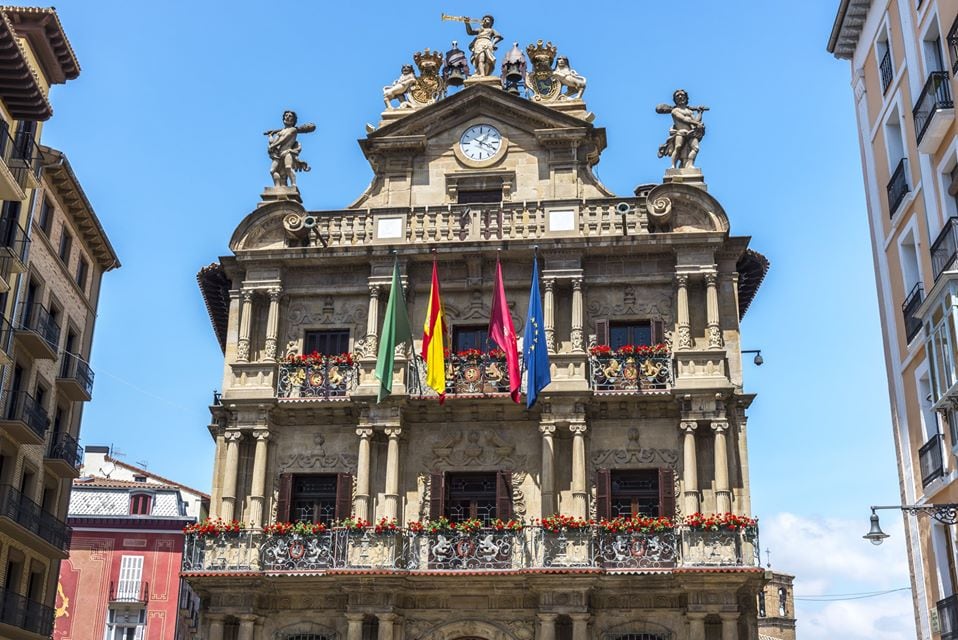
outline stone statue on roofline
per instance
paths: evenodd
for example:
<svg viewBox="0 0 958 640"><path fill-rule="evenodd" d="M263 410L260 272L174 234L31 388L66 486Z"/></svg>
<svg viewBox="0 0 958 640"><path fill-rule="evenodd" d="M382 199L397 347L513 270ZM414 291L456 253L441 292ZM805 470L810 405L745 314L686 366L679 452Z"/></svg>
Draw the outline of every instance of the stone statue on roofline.
<svg viewBox="0 0 958 640"><path fill-rule="evenodd" d="M415 75L413 66L409 64L404 64L401 69L401 75L393 84L383 87L383 92L385 105L388 111L395 108L410 108L413 106L409 99L409 92L416 83L417 79ZM399 101L398 107L393 107L392 102L394 99Z"/></svg>
<svg viewBox="0 0 958 640"><path fill-rule="evenodd" d="M662 114L670 114L673 120L668 139L658 148L658 158L667 156L671 159L673 169L695 169L694 162L699 150L699 141L705 136L705 126L701 119L708 107L702 106L688 106L689 99L686 91L679 89L673 93L673 105L661 104L655 107L656 112Z"/></svg>
<svg viewBox="0 0 958 640"><path fill-rule="evenodd" d="M301 145L297 139L298 133L309 133L316 130L315 124L311 123L297 126L298 117L294 111L288 110L283 113L283 127L279 129L272 129L263 133L268 137L268 154L272 161L270 171L274 184L274 188L288 187L296 189L296 172L311 170L306 162L299 159Z"/></svg>

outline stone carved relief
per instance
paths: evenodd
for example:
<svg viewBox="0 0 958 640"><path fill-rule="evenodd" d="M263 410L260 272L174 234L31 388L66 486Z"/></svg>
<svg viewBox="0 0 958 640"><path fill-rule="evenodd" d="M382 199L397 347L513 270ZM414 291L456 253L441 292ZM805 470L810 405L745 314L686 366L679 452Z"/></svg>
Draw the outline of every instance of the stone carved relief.
<svg viewBox="0 0 958 640"><path fill-rule="evenodd" d="M641 300L638 297L634 286L628 285L622 288L622 302L611 302L612 295L602 296L606 299L589 298L587 305L588 316L596 317L637 316L641 317L660 320L668 324L672 323L672 311L673 307L672 294L664 292L654 292L644 293Z"/></svg>
<svg viewBox="0 0 958 640"><path fill-rule="evenodd" d="M418 635L412 636L420 640L452 640L460 638L481 638L487 640L522 640L530 636L524 636L520 638L513 634L507 623L493 623L477 620L459 620L452 622L441 622L431 628L426 628Z"/></svg>
<svg viewBox="0 0 958 640"><path fill-rule="evenodd" d="M527 507L524 494L522 490L522 486L527 477L527 473L523 471L514 471L512 475L512 484L513 512L516 517L523 519L527 513Z"/></svg>
<svg viewBox="0 0 958 640"><path fill-rule="evenodd" d="M432 470L456 469L464 467L484 467L496 469L522 469L527 467L528 456L516 453L514 444L508 441L496 431L489 429L454 432L432 449L434 455L426 461L426 468Z"/></svg>
<svg viewBox="0 0 958 640"><path fill-rule="evenodd" d="M466 321L470 320L488 322L491 311L490 306L484 302L485 294L481 291L477 290L472 292L468 303L464 308L453 304L445 303L444 310L447 317L451 320ZM509 302L509 310L517 336L522 334L525 319L520 317L516 311L514 302Z"/></svg>
<svg viewBox="0 0 958 640"><path fill-rule="evenodd" d="M339 472L348 472L353 474L353 495L355 495L355 474L359 455L339 452L328 452L325 448L325 436L317 433L314 437L315 450L303 451L286 455L279 458L278 462L280 473L292 471ZM270 511L270 517L272 521L276 521L279 490L279 474L274 476L272 486L272 497Z"/></svg>
<svg viewBox="0 0 958 640"><path fill-rule="evenodd" d="M729 225L727 216L720 203L709 194L698 187L677 183L664 183L653 188L647 195L647 209L651 226L676 232L703 231L729 231Z"/></svg>
<svg viewBox="0 0 958 640"><path fill-rule="evenodd" d="M297 301L290 304L286 313L286 322L287 352L298 353L299 344L302 337L302 326L333 325L352 327L353 335L365 335L367 309L365 305L359 303L347 305L332 296L326 296L320 301Z"/></svg>
<svg viewBox="0 0 958 640"><path fill-rule="evenodd" d="M599 636L603 638L610 637L627 636L631 634L635 634L642 638L642 633L653 637L670 638L680 637L669 628L660 624L640 619L635 619L627 622L618 624L604 628ZM655 598L655 600L669 600L669 598ZM679 605L677 601L674 607L668 608L678 608Z"/></svg>

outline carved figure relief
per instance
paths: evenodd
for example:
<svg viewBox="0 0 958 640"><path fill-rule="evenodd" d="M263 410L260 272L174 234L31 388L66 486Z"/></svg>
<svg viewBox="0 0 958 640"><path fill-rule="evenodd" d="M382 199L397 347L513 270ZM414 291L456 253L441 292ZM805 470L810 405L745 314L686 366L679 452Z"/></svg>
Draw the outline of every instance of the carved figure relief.
<svg viewBox="0 0 958 640"><path fill-rule="evenodd" d="M365 336L366 315L367 311L365 305L357 303L349 305L332 296L325 296L320 303L315 300L294 302L289 305L286 315L287 354L299 352L304 326L327 325L334 325L350 327L353 335L357 336L361 335Z"/></svg>
<svg viewBox="0 0 958 640"><path fill-rule="evenodd" d="M614 294L594 298L590 296L587 306L588 315L594 317L638 316L663 321L667 324L671 324L672 320L673 301L671 292L659 291L643 291L642 299L640 300L633 285L628 285L622 288L622 294L621 303L612 300Z"/></svg>
<svg viewBox="0 0 958 640"><path fill-rule="evenodd" d="M515 469L527 468L528 456L516 453L514 444L508 441L496 431L489 429L480 430L460 431L449 436L432 448L433 456L426 463L429 470L456 469L466 467L484 467L496 469L510 468Z"/></svg>

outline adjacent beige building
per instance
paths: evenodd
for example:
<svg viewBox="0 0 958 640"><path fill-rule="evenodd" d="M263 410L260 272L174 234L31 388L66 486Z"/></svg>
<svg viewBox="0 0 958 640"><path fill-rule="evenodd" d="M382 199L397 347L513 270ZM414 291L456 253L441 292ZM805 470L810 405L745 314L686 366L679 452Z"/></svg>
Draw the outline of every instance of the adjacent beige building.
<svg viewBox="0 0 958 640"><path fill-rule="evenodd" d="M78 474L79 456L78 439L83 403L91 398L93 375L88 365L102 273L120 265L64 153L38 144L43 123L53 115L49 99L50 87L76 78L80 69L54 9L0 6L0 209L0 523L0 638L47 638L52 630L59 563L65 557L71 531L65 523L71 483Z"/></svg>
<svg viewBox="0 0 958 640"><path fill-rule="evenodd" d="M429 65L423 64L409 104L385 111L382 123L359 142L375 177L354 203L340 210L308 211L293 187L271 187L231 234L228 253L197 276L225 359L222 395L211 408L210 432L216 443L210 514L239 524L197 532L187 544L182 571L202 599L201 630L209 640L414 640L757 639L757 597L767 576L757 562L757 530L705 532L681 525L656 532L608 531L594 524L555 532L534 522L557 513L586 520L662 516L680 521L696 512L750 514L746 410L755 397L743 391L739 325L769 265L730 229L730 220L695 168L668 170L664 182L642 180L633 195L615 195L592 172L606 145L606 132L580 99L556 97L550 74L540 75L533 99L504 91L499 78L471 76L462 89L433 101L427 93ZM498 259L517 334L524 331L535 252L539 252L545 333L553 380L531 410L510 400L500 362L485 341ZM378 404L374 372L394 263L398 261L418 353L434 258L438 265L450 342L445 403L424 385L422 361L402 347L396 351L392 396ZM425 522L480 520L478 531L418 531ZM332 527L318 533L283 533L274 523L305 521ZM380 530L332 528L347 517L387 523ZM302 137L304 159L321 152L318 136ZM526 522L520 531L496 530L495 520ZM625 354L624 345L658 345L659 351ZM310 364L290 360L316 352Z"/></svg>
<svg viewBox="0 0 958 640"><path fill-rule="evenodd" d="M954 109L955 75L958 70L958 2L948 0L892 1L841 0L827 49L837 57L849 61L861 152L882 326L902 503L924 505L958 502L958 414L957 410L958 310L958 140ZM958 638L958 577L956 570L955 526L908 514L905 519L906 539L911 570L916 622L920 638Z"/></svg>

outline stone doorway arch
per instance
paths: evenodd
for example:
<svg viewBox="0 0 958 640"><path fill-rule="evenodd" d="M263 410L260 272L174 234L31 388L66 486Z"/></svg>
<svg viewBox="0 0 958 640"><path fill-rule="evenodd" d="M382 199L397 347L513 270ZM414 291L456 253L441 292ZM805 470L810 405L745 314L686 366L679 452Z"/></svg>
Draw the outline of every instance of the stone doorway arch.
<svg viewBox="0 0 958 640"><path fill-rule="evenodd" d="M494 623L472 619L440 623L428 629L417 638L413 638L410 640L518 640L507 628Z"/></svg>

